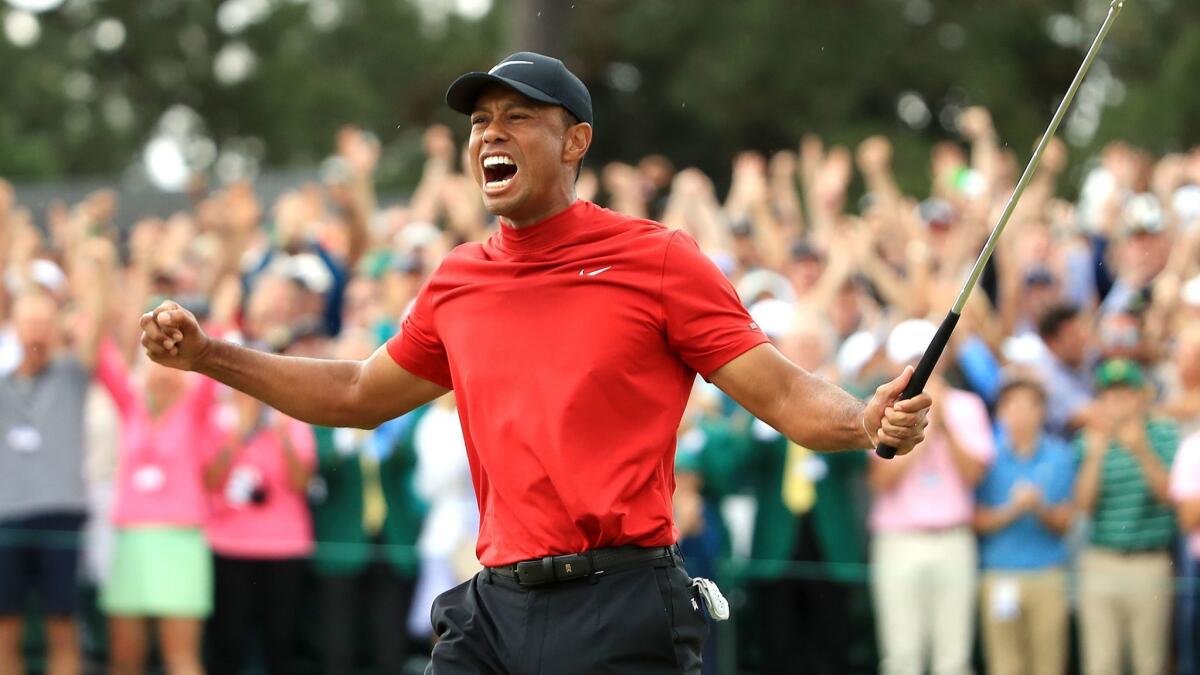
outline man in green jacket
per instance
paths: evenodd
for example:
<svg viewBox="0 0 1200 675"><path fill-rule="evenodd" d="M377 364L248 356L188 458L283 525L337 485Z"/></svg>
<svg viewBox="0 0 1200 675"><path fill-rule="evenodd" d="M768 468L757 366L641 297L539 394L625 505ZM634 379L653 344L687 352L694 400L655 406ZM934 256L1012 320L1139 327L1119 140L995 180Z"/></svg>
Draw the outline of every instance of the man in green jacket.
<svg viewBox="0 0 1200 675"><path fill-rule="evenodd" d="M354 429L316 428L319 477L312 492L314 529L317 543L313 566L320 583L323 664L326 675L342 675L356 672L356 626L363 616L371 639L373 664L380 673L400 673L408 656L405 630L419 568L415 546L425 509L412 487L417 460L412 445L413 430L426 411L424 407L384 424L372 432Z"/></svg>

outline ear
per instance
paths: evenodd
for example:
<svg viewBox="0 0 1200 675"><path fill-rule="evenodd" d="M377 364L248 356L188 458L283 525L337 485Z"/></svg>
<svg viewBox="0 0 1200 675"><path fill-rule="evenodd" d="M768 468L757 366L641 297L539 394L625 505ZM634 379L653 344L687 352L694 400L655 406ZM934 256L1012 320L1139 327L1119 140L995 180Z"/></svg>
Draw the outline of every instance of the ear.
<svg viewBox="0 0 1200 675"><path fill-rule="evenodd" d="M590 146L592 139L592 126L585 122L570 126L565 131L563 136L564 144L563 148L562 161L567 164L573 165L579 162L585 155Z"/></svg>

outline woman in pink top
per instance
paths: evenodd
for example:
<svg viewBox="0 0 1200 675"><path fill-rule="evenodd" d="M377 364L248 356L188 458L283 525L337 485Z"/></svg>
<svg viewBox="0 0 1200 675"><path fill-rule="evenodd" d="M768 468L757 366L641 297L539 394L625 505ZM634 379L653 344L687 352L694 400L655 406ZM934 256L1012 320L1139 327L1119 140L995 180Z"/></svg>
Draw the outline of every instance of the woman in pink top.
<svg viewBox="0 0 1200 675"><path fill-rule="evenodd" d="M198 375L172 370L142 359L136 373L130 373L116 344L107 341L99 352L96 375L110 394L120 414L120 442L113 518L118 532L112 569L101 590L101 607L109 618L111 668L116 673L137 674L144 671L148 623L156 618L161 656L171 675L202 673L200 650L203 620L210 614L212 591L211 557L202 530L207 511L202 466L207 446L215 442L216 382Z"/></svg>
<svg viewBox="0 0 1200 675"><path fill-rule="evenodd" d="M908 455L884 461L872 454L868 480L873 496L870 516L871 544L871 591L875 606L881 650L880 672L885 675L931 671L937 673L965 673L970 671L977 565L975 536L971 528L974 505L974 490L994 456L992 428L984 402L975 394L950 388L936 369L926 388L937 404L930 412L925 440ZM924 320L907 320L895 326L886 343L887 356L897 370L916 362L935 335L936 325Z"/></svg>
<svg viewBox="0 0 1200 675"><path fill-rule="evenodd" d="M246 395L232 392L232 414L237 426L208 461L204 477L211 496L212 511L207 530L215 561L215 607L211 627L214 647L210 666L213 673L242 672L246 637L259 625L269 671L273 675L292 674L296 626L306 562L314 546L305 490L315 465L315 440L311 427L278 413Z"/></svg>

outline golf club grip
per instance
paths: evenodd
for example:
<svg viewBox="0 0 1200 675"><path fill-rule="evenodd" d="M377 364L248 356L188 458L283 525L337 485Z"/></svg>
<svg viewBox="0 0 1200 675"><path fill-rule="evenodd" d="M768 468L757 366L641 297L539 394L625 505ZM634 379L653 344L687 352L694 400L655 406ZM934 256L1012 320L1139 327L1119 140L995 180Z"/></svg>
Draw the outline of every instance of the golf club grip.
<svg viewBox="0 0 1200 675"><path fill-rule="evenodd" d="M959 319L960 315L951 310L947 315L938 329L915 369L907 385L897 400L905 400L916 396L921 393L940 358ZM889 459L894 457L897 449L884 443L876 448L876 453L880 458Z"/></svg>

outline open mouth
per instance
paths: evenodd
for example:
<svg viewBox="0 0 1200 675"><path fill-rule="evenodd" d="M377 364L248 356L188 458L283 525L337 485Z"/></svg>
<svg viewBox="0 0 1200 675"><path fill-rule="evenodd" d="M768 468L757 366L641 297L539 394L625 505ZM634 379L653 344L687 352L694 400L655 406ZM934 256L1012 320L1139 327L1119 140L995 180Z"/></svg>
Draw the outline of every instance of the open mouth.
<svg viewBox="0 0 1200 675"><path fill-rule="evenodd" d="M518 172L518 168L512 158L506 155L493 155L483 159L483 167L484 187L489 190L497 190L502 189L510 183Z"/></svg>

